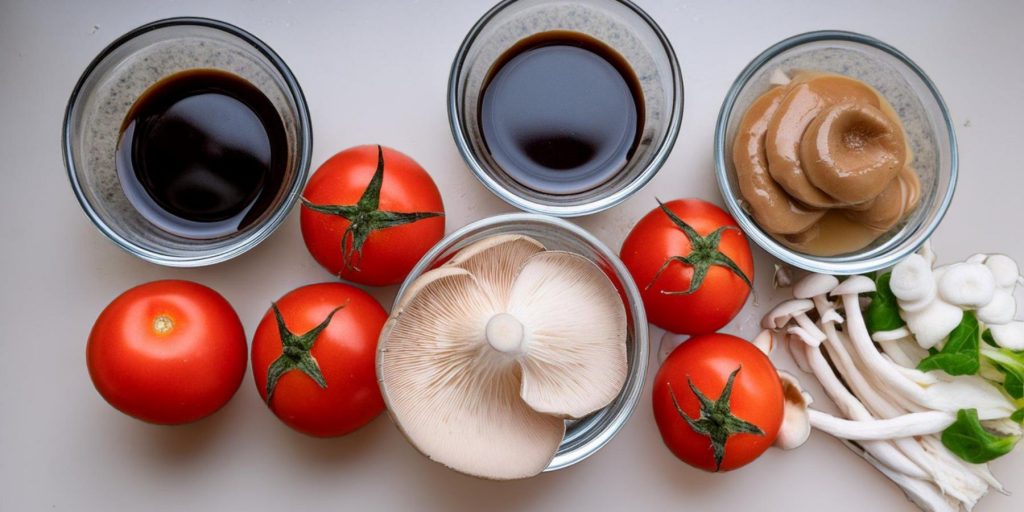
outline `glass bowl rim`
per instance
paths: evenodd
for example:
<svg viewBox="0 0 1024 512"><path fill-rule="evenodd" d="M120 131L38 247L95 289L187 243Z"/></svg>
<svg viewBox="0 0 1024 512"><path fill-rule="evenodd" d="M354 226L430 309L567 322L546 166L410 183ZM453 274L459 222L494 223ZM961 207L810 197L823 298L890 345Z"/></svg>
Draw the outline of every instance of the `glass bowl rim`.
<svg viewBox="0 0 1024 512"><path fill-rule="evenodd" d="M747 236L763 249L786 264L814 272L844 275L867 273L892 266L916 250L928 240L943 219L952 201L958 178L958 151L955 131L949 110L936 86L923 70L910 58L894 47L873 37L854 32L838 30L820 30L795 35L774 44L752 59L736 78L727 93L716 122L714 137L714 152L715 172L720 192L729 211L739 224ZM949 186L938 197L937 211L933 218L920 226L905 240L911 242L867 258L852 256L826 258L803 254L781 245L764 232L740 206L732 192L725 160L725 142L727 125L739 94L756 72L772 59L785 52L803 45L822 41L839 41L860 44L879 50L893 57L919 78L938 107L943 120L950 147L950 167Z"/></svg>
<svg viewBox="0 0 1024 512"><path fill-rule="evenodd" d="M253 248L275 231L285 219L297 200L311 164L312 150L312 133L311 120L305 96L295 76L281 57L268 45L260 39L247 31L229 23L209 18L188 16L164 18L144 24L128 31L104 47L88 64L75 84L66 107L62 127L61 146L65 169L77 200L91 221L103 234L120 248L142 259L156 264L173 267L196 267L210 265L231 259ZM77 176L72 147L72 117L78 106L85 85L102 62L121 46L145 34L156 30L176 26L192 26L218 30L239 38L268 60L283 80L294 100L298 127L298 146L297 179L280 206L255 230L210 254L193 256L172 256L141 247L118 234L102 219L89 201Z"/></svg>
<svg viewBox="0 0 1024 512"><path fill-rule="evenodd" d="M623 405L596 436L585 443L576 446L569 452L557 454L543 472L549 472L575 465L596 453L618 434L635 412L642 398L646 384L650 353L649 328L640 292L624 264L610 248L587 230L565 219L539 214L520 212L494 215L470 223L446 235L421 258L403 282L394 299L395 304L404 295L411 283L428 270L442 253L451 249L456 241L475 231L524 223L537 224L558 230L566 231L594 248L610 265L622 285L624 304L628 307L633 326L632 331L638 334L634 340L637 350L633 372L628 375L624 389L626 393L622 398ZM378 345L376 364L379 379L381 349Z"/></svg>
<svg viewBox="0 0 1024 512"><path fill-rule="evenodd" d="M450 128L459 153L474 175L488 190L509 204L526 212L564 217L577 217L597 213L618 205L647 184L665 163L675 144L682 124L684 101L684 85L677 57L669 39L652 17L630 0L607 0L625 6L650 28L659 41L671 67L672 90L674 98L667 131L649 164L633 179L615 191L603 197L577 205L548 205L520 196L514 191L503 186L488 174L474 154L466 138L458 112L459 99L457 95L459 78L470 49L482 31L502 10L522 0L502 0L487 11L476 21L463 40L454 58L448 80L447 107Z"/></svg>

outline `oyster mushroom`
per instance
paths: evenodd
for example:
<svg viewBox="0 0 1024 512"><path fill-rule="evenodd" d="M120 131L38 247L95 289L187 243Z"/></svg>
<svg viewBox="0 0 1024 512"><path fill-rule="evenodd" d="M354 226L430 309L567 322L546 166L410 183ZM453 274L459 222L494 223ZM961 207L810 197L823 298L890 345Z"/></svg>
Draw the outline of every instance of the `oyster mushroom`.
<svg viewBox="0 0 1024 512"><path fill-rule="evenodd" d="M411 443L427 457L457 471L489 479L527 478L540 472L551 462L564 435L564 418L579 418L609 404L620 392L626 377L626 314L617 291L605 274L588 259L571 253L544 250L542 245L527 237L505 236L486 239L466 248L443 266L425 273L413 283L396 307L379 340L378 375L392 418Z"/></svg>

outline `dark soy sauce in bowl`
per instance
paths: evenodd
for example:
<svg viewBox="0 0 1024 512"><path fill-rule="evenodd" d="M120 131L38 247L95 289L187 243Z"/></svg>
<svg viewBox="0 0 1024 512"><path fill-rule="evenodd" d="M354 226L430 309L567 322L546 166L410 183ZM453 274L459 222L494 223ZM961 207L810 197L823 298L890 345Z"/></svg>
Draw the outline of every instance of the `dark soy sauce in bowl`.
<svg viewBox="0 0 1024 512"><path fill-rule="evenodd" d="M643 97L638 79L624 58L606 44L585 34L568 31L551 31L533 35L518 42L497 60L484 83L481 99L479 120L484 142L491 157L508 176L522 185L540 192L557 195L579 194L593 189L610 180L624 167L638 145L643 128Z"/></svg>
<svg viewBox="0 0 1024 512"><path fill-rule="evenodd" d="M129 111L122 126L116 157L116 166L121 186L132 205L146 219L165 231L187 238L206 239L231 235L255 223L273 203L282 186L286 172L288 148L284 124L273 104L256 86L231 73L212 69L192 69L171 75L154 84L139 97Z"/></svg>

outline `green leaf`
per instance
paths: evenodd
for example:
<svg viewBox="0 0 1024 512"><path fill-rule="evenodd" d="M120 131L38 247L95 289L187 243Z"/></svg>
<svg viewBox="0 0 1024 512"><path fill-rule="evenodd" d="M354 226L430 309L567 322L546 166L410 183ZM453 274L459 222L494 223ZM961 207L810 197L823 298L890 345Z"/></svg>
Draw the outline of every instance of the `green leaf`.
<svg viewBox="0 0 1024 512"><path fill-rule="evenodd" d="M973 313L965 311L959 324L951 333L940 351L936 354L929 355L918 364L917 369L923 371L942 370L951 375L976 375L980 369L980 350L979 346L980 334L980 325Z"/></svg>
<svg viewBox="0 0 1024 512"><path fill-rule="evenodd" d="M984 429L979 420L976 409L962 409L958 411L956 421L942 433L941 440L944 446L962 459L970 463L979 464L986 463L1010 452L1019 440L1019 436L1010 436L1002 437L993 434Z"/></svg>
<svg viewBox="0 0 1024 512"><path fill-rule="evenodd" d="M1018 423L1024 423L1024 407L1014 412L1010 417L1010 419Z"/></svg>
<svg viewBox="0 0 1024 512"><path fill-rule="evenodd" d="M876 289L865 314L865 322L870 333L893 330L903 327L905 323L899 314L899 308L897 300L890 288L891 272L875 277Z"/></svg>
<svg viewBox="0 0 1024 512"><path fill-rule="evenodd" d="M1024 398L1024 352L1017 352L1003 348L997 350L993 350L986 347L982 350L982 354L986 359L994 367L1005 377L1001 385L1011 397L1017 400Z"/></svg>

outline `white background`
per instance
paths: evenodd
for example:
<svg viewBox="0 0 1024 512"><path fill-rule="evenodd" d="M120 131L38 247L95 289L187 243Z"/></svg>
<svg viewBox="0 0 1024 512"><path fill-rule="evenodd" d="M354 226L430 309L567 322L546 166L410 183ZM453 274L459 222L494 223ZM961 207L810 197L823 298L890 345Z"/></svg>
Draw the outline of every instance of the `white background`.
<svg viewBox="0 0 1024 512"><path fill-rule="evenodd" d="M485 190L464 166L452 141L445 112L445 91L451 59L466 32L491 1L357 2L37 2L0 0L0 264L0 510L451 510L742 510L746 509L913 510L898 489L831 438L816 432L805 446L793 452L772 450L751 466L730 474L710 476L680 463L661 445L647 392L630 422L608 446L579 466L525 481L498 484L464 477L427 461L408 445L384 415L351 436L330 440L311 439L287 429L260 402L250 374L227 407L204 421L178 428L150 426L117 413L95 393L86 371L83 346L94 318L110 300L128 287L159 278L192 279L215 288L232 301L250 334L272 300L300 285L332 279L305 252L294 213L272 237L246 255L213 267L189 270L162 268L129 256L102 237L81 211L67 182L59 150L62 115L71 88L85 66L102 47L131 28L159 18L183 15L209 16L234 23L263 39L287 61L306 93L315 126L314 166L352 144L384 143L410 154L435 176L447 206L449 231L479 218L512 210ZM618 208L577 221L616 249L632 224L655 205L653 198L700 197L721 203L712 172L712 130L724 93L743 66L766 46L803 31L832 28L864 32L899 47L931 75L952 110L959 136L961 178L953 205L933 240L941 261L981 251L1004 252L1024 259L1022 188L1024 3L925 1L684 2L647 0L640 3L662 26L678 53L687 93L681 135L666 165L648 186ZM994 463L995 472L1018 497L988 496L978 511L1019 510L1024 506L1024 452ZM758 304L749 303L725 332L753 336L760 313L776 299L769 290L772 260L756 249ZM387 306L395 288L371 291ZM818 388L818 406L828 407ZM785 353L774 358L788 367Z"/></svg>

